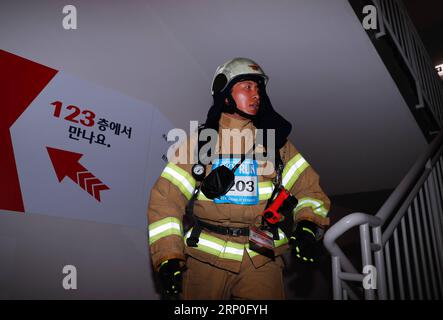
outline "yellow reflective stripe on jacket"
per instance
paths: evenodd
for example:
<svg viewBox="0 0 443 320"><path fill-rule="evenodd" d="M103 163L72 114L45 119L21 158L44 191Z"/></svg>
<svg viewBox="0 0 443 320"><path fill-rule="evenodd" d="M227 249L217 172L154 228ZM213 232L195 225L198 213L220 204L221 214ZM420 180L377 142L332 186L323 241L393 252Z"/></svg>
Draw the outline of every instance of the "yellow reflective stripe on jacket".
<svg viewBox="0 0 443 320"><path fill-rule="evenodd" d="M243 244L235 243L230 241L226 241L204 233L203 231L200 235L198 245L195 249L202 251L206 253L214 255L218 257L226 259L230 259L238 261L242 260L245 248L251 258L260 254L249 249L249 243ZM288 239L284 233L280 228L279 231L279 240L274 240L274 245L276 248L288 243ZM186 239L190 236L192 229L187 232L184 238L186 242Z"/></svg>
<svg viewBox="0 0 443 320"><path fill-rule="evenodd" d="M274 186L272 182L273 181L262 181L264 182L259 182L259 200L266 200L270 198L271 197ZM209 199L201 192L200 191L197 197L197 200L206 201L211 201L211 199Z"/></svg>
<svg viewBox="0 0 443 320"><path fill-rule="evenodd" d="M274 187L272 181L262 181L264 182L259 182L259 200L267 200L271 197Z"/></svg>
<svg viewBox="0 0 443 320"><path fill-rule="evenodd" d="M173 184L178 187L188 200L191 198L196 185L195 179L188 173L184 170L173 163L169 162L163 171L161 176L169 181Z"/></svg>
<svg viewBox="0 0 443 320"><path fill-rule="evenodd" d="M326 217L328 213L327 209L325 208L324 203L320 200L312 198L306 197L300 199L296 207L292 213L296 214L302 209L308 207L312 209L314 213L322 217Z"/></svg>
<svg viewBox="0 0 443 320"><path fill-rule="evenodd" d="M202 251L206 253L211 254L224 259L229 259L238 261L242 260L245 245L223 240L207 234L206 235L203 231L200 235L199 240L195 249ZM192 229L187 232L184 238L186 244L186 240L191 235Z"/></svg>
<svg viewBox="0 0 443 320"><path fill-rule="evenodd" d="M309 165L307 161L300 155L302 154L298 154L294 157L285 165L282 176L282 183L285 188L289 190L292 188L296 181L302 173Z"/></svg>
<svg viewBox="0 0 443 320"><path fill-rule="evenodd" d="M211 201L211 199L209 199L203 194L204 193L200 191L197 196L197 200L206 201Z"/></svg>
<svg viewBox="0 0 443 320"><path fill-rule="evenodd" d="M149 244L151 245L158 240L164 237L172 235L177 235L181 237L183 234L183 229L182 222L178 219L174 217L167 217L149 225L148 229L149 231Z"/></svg>

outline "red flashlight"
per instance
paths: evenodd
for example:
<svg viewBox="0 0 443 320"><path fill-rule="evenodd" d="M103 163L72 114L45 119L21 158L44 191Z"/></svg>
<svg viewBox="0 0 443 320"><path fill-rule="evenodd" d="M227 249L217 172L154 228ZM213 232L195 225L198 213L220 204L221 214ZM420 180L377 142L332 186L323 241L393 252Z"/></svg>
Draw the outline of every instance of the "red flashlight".
<svg viewBox="0 0 443 320"><path fill-rule="evenodd" d="M263 215L267 222L271 224L275 224L282 220L282 215L278 212L284 202L290 195L289 191L283 188L281 188L278 195L268 208L264 209Z"/></svg>

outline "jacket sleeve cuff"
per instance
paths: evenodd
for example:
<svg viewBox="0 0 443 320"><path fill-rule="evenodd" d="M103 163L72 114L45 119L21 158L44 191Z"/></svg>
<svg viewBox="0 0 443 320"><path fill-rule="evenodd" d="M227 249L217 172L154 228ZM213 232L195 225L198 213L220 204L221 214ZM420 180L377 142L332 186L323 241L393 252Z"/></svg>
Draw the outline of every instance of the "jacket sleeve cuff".
<svg viewBox="0 0 443 320"><path fill-rule="evenodd" d="M314 223L323 228L329 227L330 223L330 219L327 217L323 217L314 213L311 208L304 208L301 210L296 214L294 219L295 223L304 220L310 221Z"/></svg>
<svg viewBox="0 0 443 320"><path fill-rule="evenodd" d="M170 236L159 240L155 243L151 245L151 252L152 262L154 269L157 273L161 264L161 263L167 260L174 259L178 259L185 262L184 246L182 238L175 235Z"/></svg>

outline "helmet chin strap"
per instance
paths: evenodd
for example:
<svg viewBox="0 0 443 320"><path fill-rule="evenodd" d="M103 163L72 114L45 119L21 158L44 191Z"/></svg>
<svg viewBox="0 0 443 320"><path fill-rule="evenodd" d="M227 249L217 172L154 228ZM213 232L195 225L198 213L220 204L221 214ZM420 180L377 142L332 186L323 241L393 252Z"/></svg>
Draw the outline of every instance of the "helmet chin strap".
<svg viewBox="0 0 443 320"><path fill-rule="evenodd" d="M246 113L242 111L237 108L236 103L232 96L233 95L228 95L227 100L228 98L228 103L224 111L231 114L236 113L243 117L248 119L253 120L257 118L257 114L253 115Z"/></svg>

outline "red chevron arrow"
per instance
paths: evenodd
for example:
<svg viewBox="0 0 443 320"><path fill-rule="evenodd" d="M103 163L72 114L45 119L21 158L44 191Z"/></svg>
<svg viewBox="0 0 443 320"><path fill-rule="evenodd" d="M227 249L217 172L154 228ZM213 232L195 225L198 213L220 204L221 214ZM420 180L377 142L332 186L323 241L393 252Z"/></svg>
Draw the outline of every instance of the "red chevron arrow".
<svg viewBox="0 0 443 320"><path fill-rule="evenodd" d="M78 181L81 188L84 189L85 189L85 180L89 178L93 178L94 176L93 174L87 171L85 172L79 172L77 175L77 181Z"/></svg>
<svg viewBox="0 0 443 320"><path fill-rule="evenodd" d="M94 191L95 198L99 201L100 201L100 191L103 190L109 189L106 185L102 184L98 184L93 187Z"/></svg>
<svg viewBox="0 0 443 320"><path fill-rule="evenodd" d="M78 162L83 155L83 154L68 151L49 147L47 147L47 150L59 182L60 182L67 176L100 202L100 191L110 189L83 166Z"/></svg>

